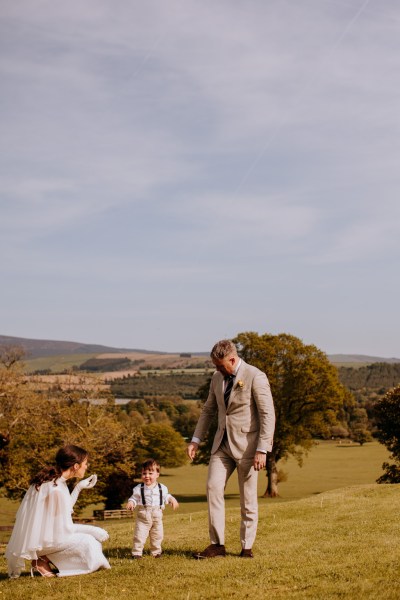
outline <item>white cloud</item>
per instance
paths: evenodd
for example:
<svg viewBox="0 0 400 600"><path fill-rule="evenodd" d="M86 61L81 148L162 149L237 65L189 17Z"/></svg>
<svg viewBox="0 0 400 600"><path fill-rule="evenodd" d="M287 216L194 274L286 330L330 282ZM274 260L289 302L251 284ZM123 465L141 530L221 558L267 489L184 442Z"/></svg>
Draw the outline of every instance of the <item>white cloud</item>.
<svg viewBox="0 0 400 600"><path fill-rule="evenodd" d="M260 267L280 278L290 281L320 269L337 267L337 282L343 265L362 265L373 257L390 261L398 255L398 227L399 83L400 12L396 1L368 2L337 0L221 2L182 0L121 1L116 4L105 0L16 2L5 0L0 11L2 98L0 236L3 252L14 258L3 267L6 277L19 274L22 288L27 270L44 278L50 290L57 270L60 288L90 271L96 291L105 280L110 287L127 285L127 294L133 293L132 280L143 282L143 312L149 303L146 287L170 298L171 332L182 311L173 315L173 304L186 292L195 310L207 312L204 296L198 294L196 282L212 284L216 297L225 297L221 284L236 277L232 262L225 258L232 245L250 286L258 287ZM235 304L229 323L244 309ZM245 290L236 300L245 306ZM226 227L230 245L221 236ZM284 305L277 298L275 310Z"/></svg>

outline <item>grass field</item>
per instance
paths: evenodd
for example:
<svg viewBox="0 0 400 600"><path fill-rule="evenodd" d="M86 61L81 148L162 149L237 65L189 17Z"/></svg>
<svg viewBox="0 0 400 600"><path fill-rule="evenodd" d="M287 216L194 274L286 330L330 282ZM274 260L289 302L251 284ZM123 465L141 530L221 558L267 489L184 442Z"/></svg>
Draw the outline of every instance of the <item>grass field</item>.
<svg viewBox="0 0 400 600"><path fill-rule="evenodd" d="M291 459L281 465L283 469L288 475L287 481L279 484L280 498L272 500L260 498L260 504L283 502L303 498L340 487L352 485L374 483L382 473L381 465L389 457L385 447L375 442L366 444L361 447L356 444L339 444L335 441L321 441L312 450L304 461L303 467L300 468L295 460ZM208 467L187 465L178 469L163 469L161 479L178 498L182 503L181 510L187 511L206 510L205 484ZM238 501L237 477L233 474L226 488L227 506L236 506ZM261 472L258 483L259 497L264 494L266 486L266 474Z"/></svg>
<svg viewBox="0 0 400 600"><path fill-rule="evenodd" d="M361 447L356 444L339 444L334 441L320 441L305 459L301 469L293 459L281 465L288 476L288 481L279 484L280 497L272 500L262 498L266 485L265 472L259 474L258 486L261 506L303 498L340 487L352 485L374 483L382 472L381 465L389 457L385 447L375 442L366 444ZM181 504L180 512L190 513L207 509L205 490L206 485L207 467L187 465L176 469L163 469L160 479L178 499ZM19 504L0 498L0 525L11 524ZM237 476L233 474L226 488L227 507L235 507L238 503L238 493ZM85 509L83 516L91 516L93 509L103 507L91 505Z"/></svg>
<svg viewBox="0 0 400 600"><path fill-rule="evenodd" d="M148 369L164 369L168 371L172 369L184 369L191 366L198 366L200 370L204 370L205 366L210 369L212 366L208 356L203 356L195 355L188 357L183 357L178 354L151 353L139 352L108 353L102 354L98 353L56 355L24 360L27 372L32 372L36 370L48 369L53 373L59 373L69 369L76 365L79 366L91 358L110 358L114 359L128 357L131 361L141 360L140 367Z"/></svg>
<svg viewBox="0 0 400 600"><path fill-rule="evenodd" d="M45 357L24 360L25 371L29 373L39 370L47 369L54 373L60 373L66 370L70 370L74 366L78 366L87 360L96 357L99 353L91 353L89 354L70 354Z"/></svg>
<svg viewBox="0 0 400 600"><path fill-rule="evenodd" d="M22 575L19 580L9 581L4 573L0 577L0 594L3 599L22 600L29 598L48 600L109 600L120 597L145 597L150 600L172 598L179 600L238 599L261 597L301 599L396 600L400 597L399 552L400 527L398 518L394 518L400 512L400 486L380 486L372 484L330 491L314 497L283 503L270 503L267 515L261 515L254 560L238 559L238 546L239 510L231 508L227 512L227 558L198 562L191 559L191 551L205 547L207 533L207 516L205 510L191 515L179 513L172 514L165 521L164 556L157 562L148 555L140 562L130 560L130 549L133 521L106 524L111 540L105 544L105 551L112 565L111 571L103 571L80 577L49 580Z"/></svg>
<svg viewBox="0 0 400 600"><path fill-rule="evenodd" d="M133 519L104 523L111 537L104 547L113 569L81 577L50 580L23 575L17 582L7 580L4 557L0 556L0 599L24 600L28 598L97 600L145 595L150 600L167 597L183 600L249 598L261 595L282 599L396 599L400 597L400 525L398 517L400 510L400 486L377 485L373 483L381 471L381 463L388 457L385 449L374 442L365 446L340 446L332 442L322 442L311 452L302 469L290 460L287 465L288 482L281 484L281 498L276 500L260 499L260 521L254 560L239 560L239 513L235 475L227 488L227 558L198 562L191 559L191 552L207 545L207 515L204 501L205 467L184 467L163 472L161 479L182 502L176 513L166 508L164 554L160 562L146 556L140 563L130 560L131 539L134 523ZM16 505L2 501L1 508L13 512ZM260 493L264 492L265 478L260 477Z"/></svg>

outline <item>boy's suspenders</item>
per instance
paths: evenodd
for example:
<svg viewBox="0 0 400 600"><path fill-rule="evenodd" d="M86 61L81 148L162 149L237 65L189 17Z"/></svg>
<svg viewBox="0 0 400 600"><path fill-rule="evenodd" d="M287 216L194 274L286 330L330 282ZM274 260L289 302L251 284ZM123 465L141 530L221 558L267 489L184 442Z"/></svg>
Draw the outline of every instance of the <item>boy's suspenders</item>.
<svg viewBox="0 0 400 600"><path fill-rule="evenodd" d="M142 482L141 485L141 497L143 506L146 506L146 504L144 492L144 482ZM162 490L160 482L159 484L158 482L160 507L162 507L163 501L162 494Z"/></svg>

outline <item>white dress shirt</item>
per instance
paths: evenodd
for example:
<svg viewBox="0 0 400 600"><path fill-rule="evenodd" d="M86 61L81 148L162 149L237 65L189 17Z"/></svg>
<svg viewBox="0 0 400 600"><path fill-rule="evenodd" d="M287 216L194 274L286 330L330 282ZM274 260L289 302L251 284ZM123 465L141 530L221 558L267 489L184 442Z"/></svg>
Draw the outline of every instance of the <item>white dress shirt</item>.
<svg viewBox="0 0 400 600"><path fill-rule="evenodd" d="M151 486L147 486L145 483L143 488L145 500L145 507L160 507L160 493L158 481ZM137 484L133 489L132 495L127 502L133 502L134 507L139 506L143 506L141 490L141 484ZM169 493L167 488L164 484L160 484L161 485L162 499L162 503L161 507L163 511L166 504L170 504L172 496Z"/></svg>

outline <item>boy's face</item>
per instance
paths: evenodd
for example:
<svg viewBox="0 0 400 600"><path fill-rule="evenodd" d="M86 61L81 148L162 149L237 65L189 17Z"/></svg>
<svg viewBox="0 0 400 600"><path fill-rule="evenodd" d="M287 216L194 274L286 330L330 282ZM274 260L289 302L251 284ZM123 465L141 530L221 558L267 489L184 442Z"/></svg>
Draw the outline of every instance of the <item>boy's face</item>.
<svg viewBox="0 0 400 600"><path fill-rule="evenodd" d="M142 471L141 478L144 483L148 486L150 486L156 482L159 476L159 474L156 469L146 469Z"/></svg>

